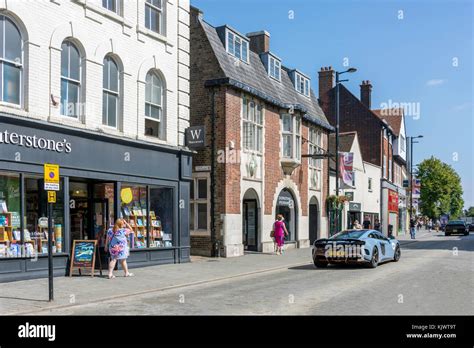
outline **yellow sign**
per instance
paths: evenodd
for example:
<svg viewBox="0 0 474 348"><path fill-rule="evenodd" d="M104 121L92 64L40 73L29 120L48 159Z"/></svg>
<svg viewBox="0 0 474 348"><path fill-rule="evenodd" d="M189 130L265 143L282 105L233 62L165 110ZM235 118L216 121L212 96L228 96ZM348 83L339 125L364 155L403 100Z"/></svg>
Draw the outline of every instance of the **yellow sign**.
<svg viewBox="0 0 474 348"><path fill-rule="evenodd" d="M48 203L56 203L56 191L48 191Z"/></svg>
<svg viewBox="0 0 474 348"><path fill-rule="evenodd" d="M133 199L133 194L131 188L125 188L121 190L121 198L122 202L126 204L130 203Z"/></svg>
<svg viewBox="0 0 474 348"><path fill-rule="evenodd" d="M59 165L51 164L44 164L44 190L51 191L59 191L59 182L60 178L59 173Z"/></svg>

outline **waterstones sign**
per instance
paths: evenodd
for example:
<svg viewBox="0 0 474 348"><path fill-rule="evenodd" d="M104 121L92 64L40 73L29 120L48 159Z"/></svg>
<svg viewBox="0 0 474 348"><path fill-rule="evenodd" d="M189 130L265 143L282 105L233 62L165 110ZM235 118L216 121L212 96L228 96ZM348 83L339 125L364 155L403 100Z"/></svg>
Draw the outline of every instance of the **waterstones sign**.
<svg viewBox="0 0 474 348"><path fill-rule="evenodd" d="M33 135L26 135L8 131L9 130L5 130L0 133L0 144L9 144L29 148L41 150L52 151L59 153L70 153L72 149L71 143L65 139L59 140L50 139Z"/></svg>

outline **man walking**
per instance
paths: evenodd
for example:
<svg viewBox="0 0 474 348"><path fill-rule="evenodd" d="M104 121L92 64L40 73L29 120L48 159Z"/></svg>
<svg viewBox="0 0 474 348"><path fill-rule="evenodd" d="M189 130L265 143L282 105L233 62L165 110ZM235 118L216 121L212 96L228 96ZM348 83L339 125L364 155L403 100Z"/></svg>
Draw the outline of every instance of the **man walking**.
<svg viewBox="0 0 474 348"><path fill-rule="evenodd" d="M416 237L416 221L413 217L410 221L410 231L411 239L415 239Z"/></svg>

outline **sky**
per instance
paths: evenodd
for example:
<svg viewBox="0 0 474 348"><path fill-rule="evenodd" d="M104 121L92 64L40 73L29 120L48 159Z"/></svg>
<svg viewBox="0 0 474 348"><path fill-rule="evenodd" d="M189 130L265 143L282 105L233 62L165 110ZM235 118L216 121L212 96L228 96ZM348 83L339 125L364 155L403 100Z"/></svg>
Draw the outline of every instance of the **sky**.
<svg viewBox="0 0 474 348"><path fill-rule="evenodd" d="M343 75L351 80L344 83L354 95L359 97L361 80L369 80L372 84L372 109L396 103L408 103L406 122L407 136L424 135L413 148L414 165L433 155L453 167L461 177L464 194L465 207L474 206L473 43L474 2L467 0L392 0L191 0L191 5L202 10L204 19L213 26L228 24L243 34L266 29L270 34L270 50L281 58L284 66L297 68L311 77L312 87L317 95L317 73L322 66L331 66L339 71L346 70L348 65L358 68L356 73Z"/></svg>

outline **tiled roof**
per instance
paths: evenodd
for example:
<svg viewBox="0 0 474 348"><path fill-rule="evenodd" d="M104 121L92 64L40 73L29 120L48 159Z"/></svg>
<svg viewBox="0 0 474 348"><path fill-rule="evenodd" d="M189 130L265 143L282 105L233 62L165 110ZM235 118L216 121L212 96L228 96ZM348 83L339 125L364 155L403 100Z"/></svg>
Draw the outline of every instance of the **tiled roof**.
<svg viewBox="0 0 474 348"><path fill-rule="evenodd" d="M281 78L281 83L268 75L264 65L257 53L249 50L249 64L240 61L227 53L226 49L217 32L216 28L201 19L200 22L223 72L223 76L215 76L215 78L206 82L206 86L219 85L226 84L245 91L265 100L270 103L282 108L289 108L293 106L295 110L300 111L305 114L302 118L311 123L318 125L333 132L335 128L331 126L319 105L316 97L311 89L310 96L312 97L307 97L297 92L289 75L290 70L282 65Z"/></svg>
<svg viewBox="0 0 474 348"><path fill-rule="evenodd" d="M403 120L403 108L395 108L391 109L378 109L370 110L381 119L383 120L383 119L387 121L387 122L393 130L395 135L398 136L400 135L400 131Z"/></svg>

